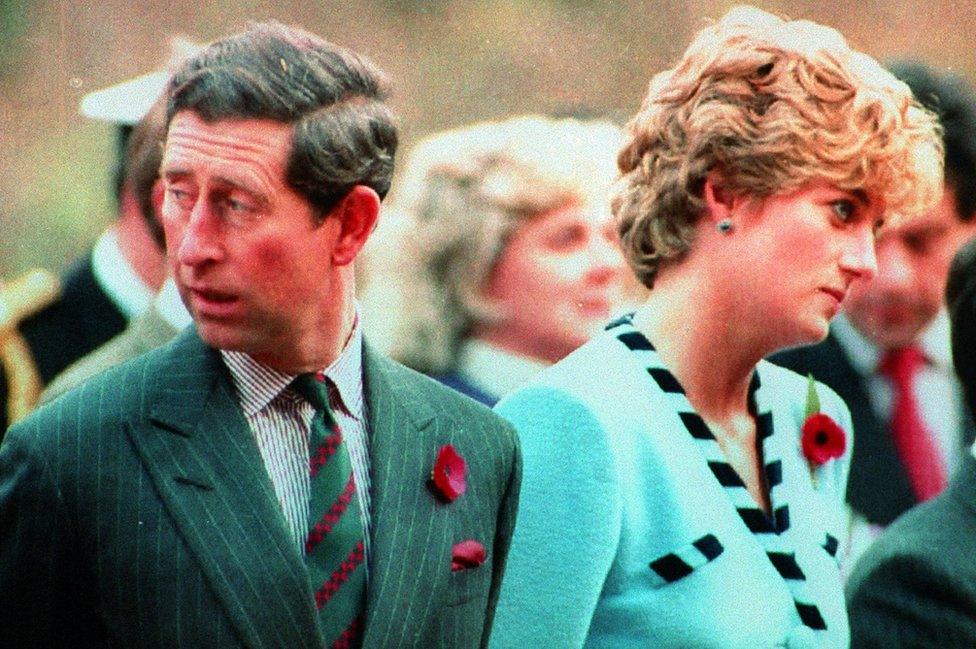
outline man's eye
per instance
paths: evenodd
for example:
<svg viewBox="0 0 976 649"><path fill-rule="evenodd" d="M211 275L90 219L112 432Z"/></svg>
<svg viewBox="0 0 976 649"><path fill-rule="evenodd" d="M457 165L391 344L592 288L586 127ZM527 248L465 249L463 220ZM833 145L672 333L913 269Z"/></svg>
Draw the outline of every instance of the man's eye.
<svg viewBox="0 0 976 649"><path fill-rule="evenodd" d="M927 253L931 247L932 243L933 237L925 234L912 234L904 237L905 246L913 253L919 255Z"/></svg>
<svg viewBox="0 0 976 649"><path fill-rule="evenodd" d="M177 186L168 186L166 189L166 195L172 202L181 207L186 207L191 199L190 192Z"/></svg>
<svg viewBox="0 0 976 649"><path fill-rule="evenodd" d="M246 214L252 211L250 203L229 198L223 200L225 206L230 212L238 214Z"/></svg>
<svg viewBox="0 0 976 649"><path fill-rule="evenodd" d="M831 207L835 215L843 222L850 221L854 216L856 208L852 200L840 199L830 203Z"/></svg>

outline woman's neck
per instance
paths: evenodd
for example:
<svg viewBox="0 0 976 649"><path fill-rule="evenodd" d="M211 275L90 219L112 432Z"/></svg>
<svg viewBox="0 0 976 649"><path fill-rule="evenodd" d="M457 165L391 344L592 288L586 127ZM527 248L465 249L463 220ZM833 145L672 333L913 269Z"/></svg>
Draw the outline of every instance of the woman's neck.
<svg viewBox="0 0 976 649"><path fill-rule="evenodd" d="M680 382L692 406L707 421L714 422L725 427L748 413L747 401L750 382L755 366L765 354L751 334L752 327L744 319L742 296L733 295L696 278L701 274L682 272L660 276L646 302L635 315L634 326L650 339L664 363Z"/></svg>

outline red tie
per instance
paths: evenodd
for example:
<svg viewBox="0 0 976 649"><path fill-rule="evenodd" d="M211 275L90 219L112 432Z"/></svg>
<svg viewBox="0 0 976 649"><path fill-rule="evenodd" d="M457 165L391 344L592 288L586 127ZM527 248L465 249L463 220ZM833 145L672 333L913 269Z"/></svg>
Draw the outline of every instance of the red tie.
<svg viewBox="0 0 976 649"><path fill-rule="evenodd" d="M914 390L916 377L927 361L918 346L910 346L886 351L879 367L879 372L888 378L893 390L893 401L890 420L890 427L894 441L903 465L906 469L915 494L920 502L930 499L940 493L946 487L946 474L942 459L932 435L922 419L918 400Z"/></svg>

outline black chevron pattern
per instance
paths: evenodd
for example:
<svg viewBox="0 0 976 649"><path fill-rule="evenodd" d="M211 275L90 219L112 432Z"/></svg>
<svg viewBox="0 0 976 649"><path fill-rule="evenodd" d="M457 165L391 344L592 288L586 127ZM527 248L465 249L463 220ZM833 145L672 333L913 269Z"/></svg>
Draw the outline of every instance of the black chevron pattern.
<svg viewBox="0 0 976 649"><path fill-rule="evenodd" d="M678 409L680 419L695 442L712 474L723 489L745 525L760 543L773 566L789 588L801 622L815 631L827 630L826 624L816 604L807 593L806 578L789 544L782 536L790 527L789 506L780 487L782 483L782 460L776 456L777 449L770 441L774 435L772 413L765 409L760 412L757 396L761 384L757 373L753 375L749 393L749 407L756 421L758 438L762 444L765 476L772 506L772 515L768 516L756 503L747 490L741 478L728 462L714 435L685 397L685 392L676 377L663 365L652 344L645 336L634 328L630 320L623 318L609 327L620 341L639 357L645 365L654 385L668 396Z"/></svg>

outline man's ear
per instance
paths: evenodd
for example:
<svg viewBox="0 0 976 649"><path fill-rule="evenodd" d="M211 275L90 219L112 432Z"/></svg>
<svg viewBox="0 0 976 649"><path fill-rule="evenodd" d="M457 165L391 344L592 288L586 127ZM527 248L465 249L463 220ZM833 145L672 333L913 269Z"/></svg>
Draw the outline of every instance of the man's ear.
<svg viewBox="0 0 976 649"><path fill-rule="evenodd" d="M328 218L337 218L340 226L339 233L330 258L335 266L344 266L353 262L376 226L380 209L380 198L372 188L362 185L355 185L334 209Z"/></svg>

